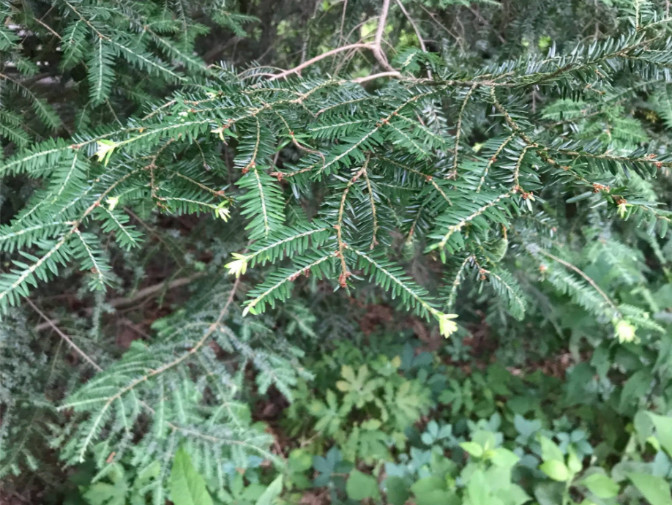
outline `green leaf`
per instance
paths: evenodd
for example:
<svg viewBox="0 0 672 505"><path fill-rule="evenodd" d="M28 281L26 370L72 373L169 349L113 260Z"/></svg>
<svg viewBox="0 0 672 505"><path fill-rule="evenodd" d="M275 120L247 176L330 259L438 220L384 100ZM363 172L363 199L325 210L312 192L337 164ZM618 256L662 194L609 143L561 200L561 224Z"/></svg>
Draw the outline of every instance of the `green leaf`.
<svg viewBox="0 0 672 505"><path fill-rule="evenodd" d="M182 446L176 453L174 458L173 465L170 477L170 496L175 505L213 505L212 500L206 488L205 479L197 472L192 463L189 455Z"/></svg>
<svg viewBox="0 0 672 505"><path fill-rule="evenodd" d="M497 495L508 505L521 505L531 500L530 496L519 486L516 484L511 484L507 489L498 490Z"/></svg>
<svg viewBox="0 0 672 505"><path fill-rule="evenodd" d="M662 416L649 412L648 414L652 421L656 429L656 437L669 456L672 456L672 417L666 416Z"/></svg>
<svg viewBox="0 0 672 505"><path fill-rule="evenodd" d="M561 482L566 482L570 477L570 473L567 467L564 462L556 460L549 460L540 465L540 470L541 470L552 479Z"/></svg>
<svg viewBox="0 0 672 505"><path fill-rule="evenodd" d="M563 497L563 491L564 485L558 482L546 481L548 482L542 482L534 488L534 497L540 505L558 505L562 503Z"/></svg>
<svg viewBox="0 0 672 505"><path fill-rule="evenodd" d="M670 489L668 484L663 478L643 473L629 473L628 477L639 491L651 505L672 505L672 499L670 496Z"/></svg>
<svg viewBox="0 0 672 505"><path fill-rule="evenodd" d="M583 466L581 461L577 455L576 451L573 446L570 445L568 449L567 465L569 470L572 474L576 474L581 471Z"/></svg>
<svg viewBox="0 0 672 505"><path fill-rule="evenodd" d="M539 439L541 447L542 454L542 458L544 461L555 460L564 461L564 455L562 451L555 442L548 438L540 435Z"/></svg>
<svg viewBox="0 0 672 505"><path fill-rule="evenodd" d="M283 487L283 477L284 476L280 475L272 481L263 493L257 500L255 505L272 505L277 497L281 494Z"/></svg>
<svg viewBox="0 0 672 505"><path fill-rule="evenodd" d="M289 471L294 472L304 472L312 467L312 463L313 457L311 453L303 449L295 449L290 452L287 464Z"/></svg>
<svg viewBox="0 0 672 505"><path fill-rule="evenodd" d="M91 505L126 505L126 498L129 488L123 468L119 463L113 463L107 471L106 477L110 482L95 482L89 486L83 496L86 501Z"/></svg>
<svg viewBox="0 0 672 505"><path fill-rule="evenodd" d="M499 467L512 467L518 462L520 458L516 454L509 450L501 447L494 450L490 458L493 464Z"/></svg>
<svg viewBox="0 0 672 505"><path fill-rule="evenodd" d="M379 498L379 493L377 480L373 476L365 474L355 469L351 471L346 484L346 493L349 498L355 500L362 500L370 498Z"/></svg>
<svg viewBox="0 0 672 505"><path fill-rule="evenodd" d="M124 482L113 484L98 482L91 485L83 496L86 501L91 505L125 505L127 500L125 500L127 488Z"/></svg>
<svg viewBox="0 0 672 505"><path fill-rule="evenodd" d="M386 479L385 483L386 495L387 501L392 505L404 505L410 496L408 484L400 477L393 476Z"/></svg>
<svg viewBox="0 0 672 505"><path fill-rule="evenodd" d="M415 498L416 505L447 505L452 502L454 495L446 490L446 485L445 480L435 476L431 476L419 480L411 486L411 491Z"/></svg>
<svg viewBox="0 0 672 505"><path fill-rule="evenodd" d="M619 485L606 475L599 473L594 473L582 479L581 484L587 487L590 492L599 498L608 499L617 496L619 491Z"/></svg>
<svg viewBox="0 0 672 505"><path fill-rule="evenodd" d="M482 456L484 451L482 446L474 442L464 442L459 444L462 449L472 456L478 458Z"/></svg>
<svg viewBox="0 0 672 505"><path fill-rule="evenodd" d="M482 470L478 470L472 473L467 484L466 489L470 505L487 505L493 501L490 498L491 493L489 484Z"/></svg>

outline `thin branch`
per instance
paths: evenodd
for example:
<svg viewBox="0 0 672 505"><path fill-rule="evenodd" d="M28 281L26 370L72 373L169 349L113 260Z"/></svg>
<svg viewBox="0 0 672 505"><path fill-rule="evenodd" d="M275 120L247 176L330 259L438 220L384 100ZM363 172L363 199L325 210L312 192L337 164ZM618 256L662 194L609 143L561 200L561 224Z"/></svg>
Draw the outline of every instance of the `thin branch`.
<svg viewBox="0 0 672 505"><path fill-rule="evenodd" d="M100 39L105 40L110 40L110 39L93 26L90 21L85 18L75 7L66 0L64 2L81 20L93 30Z"/></svg>
<svg viewBox="0 0 672 505"><path fill-rule="evenodd" d="M396 71L388 62L385 54L382 49L382 42L390 4L390 0L383 0L383 4L379 16L378 25L375 36L373 45L371 47L372 52L382 67L391 72Z"/></svg>
<svg viewBox="0 0 672 505"><path fill-rule="evenodd" d="M369 196L370 204L372 212L373 221L373 225L372 240L370 245L370 249L373 249L378 243L377 236L377 232L379 227L375 204L374 194L373 192L371 183L366 170L364 170L363 175L366 183Z"/></svg>
<svg viewBox="0 0 672 505"><path fill-rule="evenodd" d="M389 10L390 0L383 0L383 5L380 12L378 24L374 40L374 45L381 47L386 22Z"/></svg>
<svg viewBox="0 0 672 505"><path fill-rule="evenodd" d="M52 319L51 319L43 312L28 298L24 299L40 317L45 320L46 324L54 330L71 348L95 369L100 372L103 369L91 358L67 335L58 328Z"/></svg>
<svg viewBox="0 0 672 505"><path fill-rule="evenodd" d="M343 33L345 22L346 13L348 5L348 0L345 0L344 3L341 19L340 27L339 32L339 40L340 42L344 42L345 40L343 36Z"/></svg>
<svg viewBox="0 0 672 505"><path fill-rule="evenodd" d="M405 8L400 0L396 0L397 4L411 25L415 33L419 43L422 50L426 52L427 51L425 43L417 25L416 24L413 19Z"/></svg>
<svg viewBox="0 0 672 505"><path fill-rule="evenodd" d="M401 0L396 0L397 4L411 25L415 33L418 40L420 46L423 52L427 52L426 44L417 25L404 6ZM427 75L429 79L432 79L432 73L430 69L427 69Z"/></svg>
<svg viewBox="0 0 672 505"><path fill-rule="evenodd" d="M398 71L394 70L393 71L389 71L377 73L362 77L353 79L352 82L359 83L359 84L380 78L389 77L399 77L400 75Z"/></svg>
<svg viewBox="0 0 672 505"><path fill-rule="evenodd" d="M506 40L499 31L495 30L492 26L490 22L483 17L478 10L470 6L468 8L477 19L479 21L487 27L490 28L497 37L502 44L506 44Z"/></svg>
<svg viewBox="0 0 672 505"><path fill-rule="evenodd" d="M183 286L188 285L197 279L204 276L206 273L198 273L190 276L176 279L167 283L163 282L158 283L139 290L133 295L129 297L124 297L114 298L105 303L114 308L129 306L134 305L144 299L158 294L162 292L178 288Z"/></svg>
<svg viewBox="0 0 672 505"><path fill-rule="evenodd" d="M557 262L578 274L589 283L616 313L620 318L621 312L615 304L609 297L597 284L593 279L580 269L574 265L538 247L535 251Z"/></svg>
<svg viewBox="0 0 672 505"><path fill-rule="evenodd" d="M44 22L39 18L35 17L34 20L41 25L54 35L60 40L62 40L62 37L52 28Z"/></svg>
<svg viewBox="0 0 672 505"><path fill-rule="evenodd" d="M339 285L343 288L347 288L347 279L351 274L348 269L345 261L344 250L347 247L342 238L342 230L346 199L350 189L364 173L365 174L369 163L370 157L368 154L363 165L348 182L342 194L338 215L337 224L334 226L337 231L338 253L341 265L341 273L339 277Z"/></svg>
<svg viewBox="0 0 672 505"><path fill-rule="evenodd" d="M387 75L392 76L401 77L401 73L392 67L389 63L382 49L383 36L390 5L390 0L384 0L379 17L378 24L373 44L361 43L350 44L333 49L304 62L291 69L282 72L271 77L271 81L283 78L296 73L324 59L346 51L360 49L366 49L370 50L380 65L387 71Z"/></svg>
<svg viewBox="0 0 672 505"><path fill-rule="evenodd" d="M293 68L275 75L269 79L271 81L287 77L288 76L297 73L306 68L328 57L353 49L370 49L372 45L363 43L354 43L356 44L351 44L334 49L310 59Z"/></svg>

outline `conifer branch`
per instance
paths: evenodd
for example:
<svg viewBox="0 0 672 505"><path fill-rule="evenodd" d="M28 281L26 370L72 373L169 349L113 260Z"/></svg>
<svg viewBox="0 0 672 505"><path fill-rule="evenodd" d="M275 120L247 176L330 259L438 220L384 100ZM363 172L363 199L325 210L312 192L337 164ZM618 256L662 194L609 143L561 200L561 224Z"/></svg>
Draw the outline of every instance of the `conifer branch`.
<svg viewBox="0 0 672 505"><path fill-rule="evenodd" d="M538 247L534 247L532 250L533 253L538 253L549 258L580 275L605 301L612 310L613 310L616 317L622 317L619 309L611 299L597 284L593 279L580 269L574 265Z"/></svg>
<svg viewBox="0 0 672 505"><path fill-rule="evenodd" d="M439 247L443 249L454 233L459 232L463 227L476 218L484 214L485 212L494 207L502 200L511 197L510 191L497 196L475 210L470 214L460 219L454 224L449 226L448 230L439 243Z"/></svg>
<svg viewBox="0 0 672 505"><path fill-rule="evenodd" d="M453 309L457 295L457 292L460 286L462 281L462 277L465 270L469 264L475 262L475 256L470 254L462 261L455 274L455 277L450 285L450 289L448 297L445 305L447 309Z"/></svg>
<svg viewBox="0 0 672 505"><path fill-rule="evenodd" d="M517 134L513 133L502 142L492 156L490 157L477 186L476 191L478 193L480 192L492 166L498 159L502 152L511 141Z"/></svg>
<svg viewBox="0 0 672 505"><path fill-rule="evenodd" d="M91 357L87 354L67 335L58 327L52 319L51 319L30 300L30 298L25 298L26 302L45 322L51 328L81 357L97 371L99 372L103 370Z"/></svg>
<svg viewBox="0 0 672 505"><path fill-rule="evenodd" d="M462 127L462 122L465 109L470 98L473 92L476 88L476 84L473 84L469 89L465 96L459 111L458 116L456 127L455 140L455 144L453 152L453 167L449 177L456 178L458 165L460 139ZM490 89L492 89L494 93L494 87Z"/></svg>
<svg viewBox="0 0 672 505"><path fill-rule="evenodd" d="M208 327L201 337L191 349L171 361L160 366L146 374L134 380L114 394L108 397L96 416L88 433L81 446L79 453L79 461L83 461L86 453L94 437L98 427L114 402L121 400L124 395L131 392L140 385L162 374L186 361L202 348L216 331L228 313L239 285L239 278L234 283L224 306L221 310L217 317ZM74 406L74 404L66 404L60 408L68 408ZM196 433L189 430L191 435Z"/></svg>
<svg viewBox="0 0 672 505"><path fill-rule="evenodd" d="M344 250L345 252L346 245L342 237L344 210L345 212L345 205L348 193L351 187L366 173L370 158L370 155L367 154L366 158L362 166L347 183L342 193L336 225L334 226L337 232L338 248L338 253L341 266L341 273L339 277L339 285L343 288L347 288L347 279L351 274L348 269L346 264Z"/></svg>

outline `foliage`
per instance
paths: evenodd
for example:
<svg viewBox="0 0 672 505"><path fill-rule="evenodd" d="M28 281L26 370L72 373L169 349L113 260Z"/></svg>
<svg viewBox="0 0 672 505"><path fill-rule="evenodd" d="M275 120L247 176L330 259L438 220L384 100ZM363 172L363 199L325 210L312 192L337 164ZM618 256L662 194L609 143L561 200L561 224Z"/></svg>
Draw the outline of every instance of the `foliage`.
<svg viewBox="0 0 672 505"><path fill-rule="evenodd" d="M359 424L348 424L353 413L343 410L336 415L342 430L330 432L319 417L303 423L299 414L313 409L321 390L306 393L306 385L297 386L296 401L283 417L298 446L290 451L283 473L269 475L260 468L233 473L230 485L221 490L213 480L210 486L222 503L283 503L296 503L304 493L327 494L331 503L356 503L370 499L374 503L462 503L524 504L533 502L542 505L640 503L642 496L653 503L669 503L672 477L672 419L641 409L633 415L620 413L617 402L610 406L609 397L621 398L627 387L615 387L595 409L586 409L571 398L573 370L566 382L539 372L522 378L494 364L472 385L458 385L462 395L480 399L485 410L465 413L458 408L437 408L429 421L417 419L400 432L383 421L385 410L358 411ZM362 360L374 362L390 372L386 379L408 384L421 380L437 404L446 400L446 377L460 377L459 366L442 364L443 356L394 343L395 337L377 338L386 353L363 352L351 344L341 344L334 355L350 368ZM98 504L99 497L127 496L150 478L149 473L139 474L133 487L127 484L119 464L113 464L107 478L110 484L97 483L81 488L86 503ZM367 444L368 451L354 452L351 439L367 440L357 435L365 423L370 434L376 433L382 447L377 454L375 445ZM317 372L315 385L332 375L334 358L324 355L312 366ZM185 451L178 451L172 474L182 476L180 458L187 458ZM190 478L204 492L203 479L192 474ZM158 462L152 469L158 474Z"/></svg>
<svg viewBox="0 0 672 505"><path fill-rule="evenodd" d="M392 374L409 383L424 377L437 405L445 401L448 405L433 412L431 420L408 425L404 431L396 434L381 421L383 411L373 411L359 419L378 431L390 450L385 457L369 457L370 453L356 454L348 449L349 440L327 432L318 421L304 426L301 447L292 452L288 460L287 503L293 503L292 490L328 486L332 503L354 503L369 497L376 503L404 504L409 499L418 504L445 503L485 503L518 504L534 502L544 505L567 503L638 503L642 495L652 502L668 503L672 464L669 437L672 433L672 419L639 409L634 415L620 412L617 401L610 407L609 397L620 398L627 393L627 386L613 388L603 403L588 410L572 399L572 376L579 373L576 366L565 382L540 372L521 378L497 365L492 365L472 382L459 382L460 369L442 364L438 356L393 344L386 355L364 355L346 343L347 354L337 353L338 358L355 365L360 359L400 367ZM294 427L298 422L296 412L311 408L312 398L319 390L307 398L297 395L297 401L287 412L287 421ZM331 357L325 357L313 367L325 374L316 376L315 383L328 376ZM465 411L456 397L468 398L481 408ZM458 377L454 386L447 386L446 377ZM346 423L344 429L354 433L360 428ZM367 481L359 468L368 468L371 476ZM349 413L342 412L337 416L345 422ZM629 439L624 431L625 425L631 432ZM592 440L601 440L595 447ZM310 483L311 470L315 478Z"/></svg>
<svg viewBox="0 0 672 505"><path fill-rule="evenodd" d="M223 1L36 0L0 3L0 211L0 475L13 493L27 476L44 474L47 494L88 503L272 503L325 487L332 503L359 501L402 503L596 503L669 503L672 334L670 101L672 42L667 1L617 0L597 2L412 0L295 2ZM376 321L397 326L395 344L375 336ZM63 485L66 466L81 472ZM424 353L412 343L417 336L428 347Z"/></svg>

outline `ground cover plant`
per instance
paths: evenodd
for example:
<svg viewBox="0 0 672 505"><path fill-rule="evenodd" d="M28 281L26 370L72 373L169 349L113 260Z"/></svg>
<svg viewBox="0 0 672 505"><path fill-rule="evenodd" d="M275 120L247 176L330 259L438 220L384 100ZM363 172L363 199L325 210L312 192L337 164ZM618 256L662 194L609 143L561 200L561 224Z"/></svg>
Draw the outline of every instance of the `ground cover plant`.
<svg viewBox="0 0 672 505"><path fill-rule="evenodd" d="M671 197L672 49L670 6L665 0L528 1L524 0L344 0L263 2L257 1L3 0L0 4L0 140L0 256L0 503L164 504L217 503L609 504L672 504L672 283Z"/></svg>

